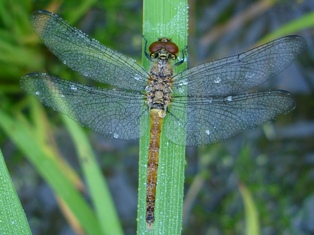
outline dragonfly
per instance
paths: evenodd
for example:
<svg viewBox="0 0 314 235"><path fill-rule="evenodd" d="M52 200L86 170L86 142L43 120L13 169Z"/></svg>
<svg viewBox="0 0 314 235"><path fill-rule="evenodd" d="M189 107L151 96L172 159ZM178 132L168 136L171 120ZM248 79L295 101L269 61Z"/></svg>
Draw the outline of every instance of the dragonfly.
<svg viewBox="0 0 314 235"><path fill-rule="evenodd" d="M21 77L21 86L27 93L36 97L44 104L67 115L81 124L88 127L97 132L109 137L126 140L136 139L148 133L150 137L147 169L146 210L146 223L148 229L152 229L154 221L155 199L160 141L161 131L172 142L179 145L197 146L219 142L242 132L264 124L281 114L285 114L295 108L295 100L289 92L280 90L259 92L250 92L250 90L271 79L291 64L296 57L306 48L306 41L299 36L293 35L283 37L237 55L198 65L176 74L172 71L174 66L179 66L183 61L178 60L179 47L168 38L163 37L150 44L146 57L151 61L152 66L149 72L133 59L128 57L101 44L78 29L71 26L56 14L44 10L40 10L33 13L31 17L31 24L45 45L66 65L85 77L111 86L108 89L85 85L69 81L44 73L31 73ZM140 119L143 126L150 126L149 130L140 128Z"/></svg>

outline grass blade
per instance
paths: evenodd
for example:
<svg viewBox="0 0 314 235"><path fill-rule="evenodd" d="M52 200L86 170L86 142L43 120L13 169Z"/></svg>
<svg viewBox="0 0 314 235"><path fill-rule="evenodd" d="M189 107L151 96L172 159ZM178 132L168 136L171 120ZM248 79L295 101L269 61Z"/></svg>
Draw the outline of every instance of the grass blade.
<svg viewBox="0 0 314 235"><path fill-rule="evenodd" d="M0 151L0 202L1 200L0 207L0 234L4 235L15 234L27 235L31 234L31 233L25 214L18 197L5 164L1 150Z"/></svg>
<svg viewBox="0 0 314 235"><path fill-rule="evenodd" d="M314 12L311 12L307 14L282 26L278 29L267 35L261 39L258 43L258 44L262 44L277 38L287 35L292 34L297 32L314 26Z"/></svg>
<svg viewBox="0 0 314 235"><path fill-rule="evenodd" d="M249 235L258 235L260 234L259 227L258 212L251 194L249 190L243 183L239 183L239 187L242 197L244 204L245 211L246 229L246 234Z"/></svg>
<svg viewBox="0 0 314 235"><path fill-rule="evenodd" d="M145 193L148 151L147 147L149 143L149 134L140 139L139 185L138 214L138 234L161 234L170 235L181 234L182 222L183 200L185 154L185 146L179 146L172 143L162 134L159 155L157 188L155 210L155 220L152 231L148 231L146 227L145 215L146 209L146 191ZM187 46L187 2L184 0L163 0L161 1L144 1L143 34L150 44L161 37L167 37L177 44L181 51ZM148 71L151 65L143 53L143 65ZM186 64L175 67L175 73L186 68ZM141 128L149 128L142 125ZM167 116L164 121L166 123Z"/></svg>
<svg viewBox="0 0 314 235"><path fill-rule="evenodd" d="M87 138L81 127L74 121L64 115L62 115L64 121L68 129L75 144L79 157L80 162L86 179L96 212L103 234L114 234L119 235L123 233L113 201L110 195L110 192L105 180L102 175L97 163L96 158L94 154Z"/></svg>
<svg viewBox="0 0 314 235"><path fill-rule="evenodd" d="M54 151L50 149L48 145L43 145L42 140L38 140L38 136L36 136L36 130L30 128L30 125L25 123L18 118L11 116L0 110L0 126L20 150L24 152L28 159L33 165L39 173L49 184L57 195L61 197L79 221L82 227L90 234L102 234L97 220L93 212L69 179L67 175L57 162L52 154Z"/></svg>

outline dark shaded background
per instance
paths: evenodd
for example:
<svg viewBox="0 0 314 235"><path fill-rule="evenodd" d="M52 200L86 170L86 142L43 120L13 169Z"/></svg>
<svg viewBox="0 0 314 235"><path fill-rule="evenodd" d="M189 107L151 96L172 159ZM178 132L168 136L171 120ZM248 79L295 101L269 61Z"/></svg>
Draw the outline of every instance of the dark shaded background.
<svg viewBox="0 0 314 235"><path fill-rule="evenodd" d="M187 149L186 186L186 199L183 230L183 234L243 234L245 225L243 203L238 187L239 182L245 184L251 192L258 210L262 234L314 234L314 188L313 184L314 172L314 151L313 143L314 131L313 112L314 104L313 89L314 79L313 66L314 52L313 27L296 33L306 39L309 48L296 62L272 81L262 86L259 90L280 89L290 91L296 99L297 107L293 112L280 117L274 122L221 143L204 147ZM87 81L66 67L43 46L30 27L28 18L33 10L46 9L54 12L102 43L140 61L141 53L142 2L133 0L129 1L116 0L104 1L35 1L23 0L18 3L6 1L0 4L0 108L12 113L22 104L25 96L19 86L19 78L26 73L38 71L49 73L91 85L93 81ZM263 37L281 26L314 10L314 1L238 1L224 0L222 1L190 1L189 26L189 61L190 67L203 62L239 53L252 47ZM50 189L7 136L0 129L0 146L11 174L31 227L33 234L74 234L62 215ZM87 130L100 164L109 183L126 234L135 234L136 228L137 189L138 169L138 142L106 139ZM61 124L59 114L46 108L61 150L69 163L80 172L72 143L68 141L69 137Z"/></svg>

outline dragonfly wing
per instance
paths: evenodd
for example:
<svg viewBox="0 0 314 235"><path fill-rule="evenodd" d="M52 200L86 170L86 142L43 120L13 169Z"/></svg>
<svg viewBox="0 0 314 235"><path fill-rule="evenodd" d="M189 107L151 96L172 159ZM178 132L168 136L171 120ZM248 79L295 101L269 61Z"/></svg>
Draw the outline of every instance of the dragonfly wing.
<svg viewBox="0 0 314 235"><path fill-rule="evenodd" d="M234 96L216 97L191 97L188 99L185 97L181 97L174 98L169 114L167 114L169 121L164 123L167 137L175 143L184 144L183 140L181 136L186 136L186 145L191 146L203 145L224 140L246 130L251 129L264 124L275 118L277 115L289 112L295 107L295 102L291 94L285 91L272 91L268 92L260 92L243 94ZM187 111L186 124L172 113L179 113L183 110L183 106L187 106Z"/></svg>
<svg viewBox="0 0 314 235"><path fill-rule="evenodd" d="M88 126L93 130L106 136L127 140L139 138L144 133L140 133L140 116L145 115L148 117L142 119L149 122L148 110L145 106L143 95L137 92L132 92L121 90L112 90L89 87L84 85L71 82L46 74L33 73L24 76L21 80L21 87L29 94L36 96L41 102L50 107L67 115L71 118L77 121L84 126Z"/></svg>
<svg viewBox="0 0 314 235"><path fill-rule="evenodd" d="M32 26L47 47L66 65L86 77L100 82L109 84L124 89L129 89L137 91L144 90L147 82L148 73L136 61L106 47L100 44L97 40L89 38L87 35L78 29L71 26L59 16L44 10L33 12L31 19Z"/></svg>
<svg viewBox="0 0 314 235"><path fill-rule="evenodd" d="M182 72L175 76L174 89L176 92L180 91L181 87L187 85L188 95L191 96L218 96L233 95L241 93L251 88L256 87L285 69L306 48L306 43L304 39L298 36L291 35L270 42L235 56L225 58L197 66Z"/></svg>

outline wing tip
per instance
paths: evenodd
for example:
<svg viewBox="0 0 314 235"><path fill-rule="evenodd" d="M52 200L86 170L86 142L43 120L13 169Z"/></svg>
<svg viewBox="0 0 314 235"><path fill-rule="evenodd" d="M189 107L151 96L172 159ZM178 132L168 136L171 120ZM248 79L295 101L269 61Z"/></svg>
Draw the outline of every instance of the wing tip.
<svg viewBox="0 0 314 235"><path fill-rule="evenodd" d="M32 14L32 18L33 16L42 15L49 15L47 16L55 15L55 14L44 9L40 9L40 10L33 11Z"/></svg>
<svg viewBox="0 0 314 235"><path fill-rule="evenodd" d="M302 37L298 35L288 35L282 38L284 39L288 40L286 39L296 42L298 42L299 48L300 49L299 52L300 53L306 49L307 48L307 44L305 39Z"/></svg>
<svg viewBox="0 0 314 235"><path fill-rule="evenodd" d="M26 79L33 78L44 77L48 74L44 73L32 72L33 73L29 73L21 77L21 79Z"/></svg>
<svg viewBox="0 0 314 235"><path fill-rule="evenodd" d="M32 26L35 32L40 36L42 36L44 33L46 28L49 23L49 19L52 18L57 18L59 17L55 14L46 10L41 9L41 10L34 11L31 15L30 19L31 23Z"/></svg>

